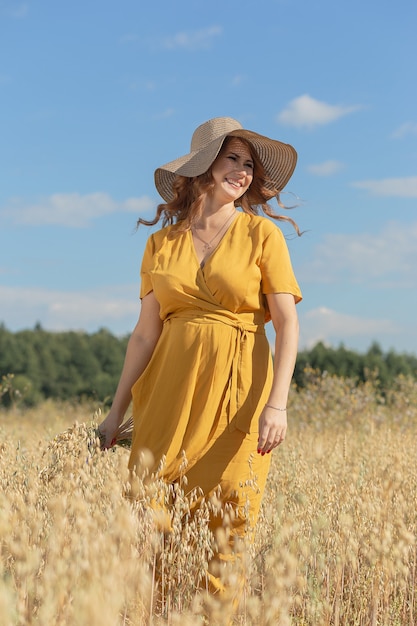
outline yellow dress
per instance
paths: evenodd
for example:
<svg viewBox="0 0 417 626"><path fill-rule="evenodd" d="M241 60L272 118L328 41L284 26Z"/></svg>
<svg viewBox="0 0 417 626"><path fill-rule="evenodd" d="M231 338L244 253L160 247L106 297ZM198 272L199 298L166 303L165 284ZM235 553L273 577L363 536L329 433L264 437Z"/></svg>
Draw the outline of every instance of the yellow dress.
<svg viewBox="0 0 417 626"><path fill-rule="evenodd" d="M272 379L272 359L264 325L270 318L264 294L285 292L293 294L297 303L302 297L293 272L285 239L278 227L267 218L239 213L202 269L198 263L191 231L168 238L172 226L164 228L149 237L142 262L141 275L141 298L153 290L160 307L163 330L149 364L132 389L134 428L129 468L134 470L142 449L151 450L157 468L161 458L165 459L161 476L171 483L186 474L189 489L199 486L208 497L220 485L224 501L234 503L241 510L234 524L234 532L239 533L255 524L271 457L257 454L257 424L259 415L268 397ZM184 471L184 452L188 463ZM220 520L213 520L214 527Z"/></svg>

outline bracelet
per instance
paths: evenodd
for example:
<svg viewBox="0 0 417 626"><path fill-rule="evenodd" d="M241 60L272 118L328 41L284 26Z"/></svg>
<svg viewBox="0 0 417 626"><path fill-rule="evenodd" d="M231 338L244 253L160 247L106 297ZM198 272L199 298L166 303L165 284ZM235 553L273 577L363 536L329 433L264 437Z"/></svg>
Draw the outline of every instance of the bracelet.
<svg viewBox="0 0 417 626"><path fill-rule="evenodd" d="M266 407L279 411L283 411L282 412L287 410L286 406L285 408L275 407L269 404L265 404L265 408Z"/></svg>

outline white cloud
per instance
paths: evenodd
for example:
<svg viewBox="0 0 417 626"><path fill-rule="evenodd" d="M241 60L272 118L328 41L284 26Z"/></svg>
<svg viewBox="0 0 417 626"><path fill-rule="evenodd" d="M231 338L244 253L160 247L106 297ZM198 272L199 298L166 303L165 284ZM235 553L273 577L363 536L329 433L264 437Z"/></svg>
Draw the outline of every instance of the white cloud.
<svg viewBox="0 0 417 626"><path fill-rule="evenodd" d="M333 344L360 338L371 338L371 340L379 335L390 335L399 333L400 330L392 321L384 319L375 319L362 317L341 313L326 307L319 307L304 313L301 317L301 331L300 344L302 348L311 348L318 342Z"/></svg>
<svg viewBox="0 0 417 626"><path fill-rule="evenodd" d="M159 113L155 113L152 117L157 120L162 119L167 119L173 116L175 112L176 111L172 108L168 108L163 111Z"/></svg>
<svg viewBox="0 0 417 626"><path fill-rule="evenodd" d="M239 86L246 80L246 76L241 74L238 74L233 77L231 84L235 87Z"/></svg>
<svg viewBox="0 0 417 626"><path fill-rule="evenodd" d="M308 171L314 175L321 176L331 176L339 171L344 168L344 164L336 160L329 160L322 163L309 165L307 168Z"/></svg>
<svg viewBox="0 0 417 626"><path fill-rule="evenodd" d="M417 176L411 176L413 177L394 178L390 178L378 180L369 180L354 182L350 185L354 187L367 190L371 195L378 196L417 198Z"/></svg>
<svg viewBox="0 0 417 626"><path fill-rule="evenodd" d="M142 91L151 92L155 91L158 87L157 82L153 80L149 80L145 81L133 79L128 79L126 83L127 87L130 91L135 92Z"/></svg>
<svg viewBox="0 0 417 626"><path fill-rule="evenodd" d="M338 284L342 281L348 285L353 283L360 284L368 284L374 287L391 289L415 289L417 285L417 273L415 269L417 265L417 222L410 224L391 222L386 224L380 232L353 234L327 234L312 253L312 259L309 263L299 267L297 274L301 282L317 283Z"/></svg>
<svg viewBox="0 0 417 626"><path fill-rule="evenodd" d="M0 4L0 12L9 17L16 19L22 19L28 16L29 10L29 3L25 2L18 2L11 0L13 1L5 2Z"/></svg>
<svg viewBox="0 0 417 626"><path fill-rule="evenodd" d="M125 333L132 329L136 321L140 308L138 287L108 287L85 291L73 292L56 291L43 288L32 288L0 286L0 299L2 306L0 322L4 322L7 328L14 330L25 328L32 328L38 321L45 329L55 331L73 329L82 329L88 332L94 331L101 327L119 328L117 332Z"/></svg>
<svg viewBox="0 0 417 626"><path fill-rule="evenodd" d="M127 33L120 37L119 42L122 44L127 44L138 41L138 35L131 33Z"/></svg>
<svg viewBox="0 0 417 626"><path fill-rule="evenodd" d="M303 127L312 128L316 126L328 124L344 116L359 110L361 107L356 105L352 106L331 105L313 98L309 94L304 94L290 102L286 108L278 114L277 120L281 123L299 128Z"/></svg>
<svg viewBox="0 0 417 626"><path fill-rule="evenodd" d="M109 194L98 192L90 194L81 195L77 193L65 194L54 194L34 204L26 205L19 199L12 200L5 208L0 210L0 215L11 219L14 223L37 226L42 225L57 225L78 228L86 227L95 219L117 212L131 212L139 214L152 209L155 205L155 201L146 196L138 198L130 198L124 201L115 201Z"/></svg>
<svg viewBox="0 0 417 626"><path fill-rule="evenodd" d="M181 49L192 50L209 48L214 38L222 34L222 28L219 26L213 26L200 30L179 32L171 37L164 39L163 43L163 47L171 50L174 49Z"/></svg>
<svg viewBox="0 0 417 626"><path fill-rule="evenodd" d="M417 134L417 123L408 122L403 124L391 134L392 138L401 138L407 135L412 134Z"/></svg>
<svg viewBox="0 0 417 626"><path fill-rule="evenodd" d="M58 291L41 288L29 288L0 286L0 300L2 304L0 322L13 332L18 330L33 328L38 321L45 330L54 331L80 330L91 333L103 327L107 328L114 334L123 335L131 332L137 320L140 309L138 286L108 286L86 291ZM375 338L379 339L383 336L398 336L401 331L393 322L383 319L364 318L340 313L325 307L320 307L300 314L301 335L300 340L300 349L311 348L319 341L335 345L341 342L353 343L361 338L364 342L363 349Z"/></svg>
<svg viewBox="0 0 417 626"><path fill-rule="evenodd" d="M21 19L27 16L29 12L29 7L28 3L19 3L11 12L12 17L16 18L17 19Z"/></svg>

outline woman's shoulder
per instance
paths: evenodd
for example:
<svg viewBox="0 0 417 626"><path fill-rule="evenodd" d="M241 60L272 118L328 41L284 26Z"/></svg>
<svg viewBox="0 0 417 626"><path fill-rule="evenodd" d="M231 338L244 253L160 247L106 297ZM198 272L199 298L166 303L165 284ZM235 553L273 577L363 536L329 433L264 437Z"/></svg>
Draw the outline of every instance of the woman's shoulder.
<svg viewBox="0 0 417 626"><path fill-rule="evenodd" d="M175 225L168 225L156 231L148 236L148 242L152 242L153 246L159 247L163 243L170 240L169 236L171 232Z"/></svg>
<svg viewBox="0 0 417 626"><path fill-rule="evenodd" d="M265 237L269 236L272 233L277 232L281 233L279 226L272 220L264 216L255 215L244 212L242 212L241 218L242 222L246 227L251 234L257 234L258 236Z"/></svg>

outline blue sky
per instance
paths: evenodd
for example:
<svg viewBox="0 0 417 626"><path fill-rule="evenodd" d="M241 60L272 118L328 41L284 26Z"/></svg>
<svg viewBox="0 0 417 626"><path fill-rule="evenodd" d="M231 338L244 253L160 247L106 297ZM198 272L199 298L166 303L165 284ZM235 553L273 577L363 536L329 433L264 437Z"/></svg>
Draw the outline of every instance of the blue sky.
<svg viewBox="0 0 417 626"><path fill-rule="evenodd" d="M299 306L302 349L311 347L319 340L364 351L376 340L386 350L417 353L417 36L417 3L413 0L385 1L290 0L146 2L127 0L111 1L0 0L0 319L10 331L33 327L38 321L47 330L83 329L91 333L104 326L117 335L130 332L139 313L139 269L145 241L152 230L142 227L135 233L136 218L152 216L159 199L152 181L155 168L189 151L191 133L200 123L215 116L232 116L250 129L293 144L299 155L298 167L286 189L300 199L291 214L305 233L301 238L289 238L288 243L304 299ZM293 205L294 196L287 194L282 201Z"/></svg>

